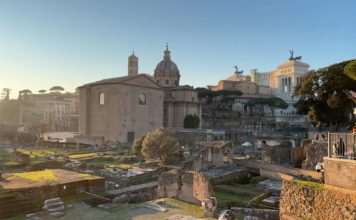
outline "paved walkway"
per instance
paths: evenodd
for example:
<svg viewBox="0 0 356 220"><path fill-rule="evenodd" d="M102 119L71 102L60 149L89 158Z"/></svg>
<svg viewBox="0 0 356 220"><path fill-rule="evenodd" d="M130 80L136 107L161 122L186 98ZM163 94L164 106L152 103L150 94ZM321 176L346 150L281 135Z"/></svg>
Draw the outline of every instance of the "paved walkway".
<svg viewBox="0 0 356 220"><path fill-rule="evenodd" d="M300 176L300 175L313 177L311 178L318 180L321 178L321 173L319 172L308 170L298 169L300 168L289 167L285 165L271 164L265 163L259 160L249 159L247 160L235 160L235 162L239 165L249 168L268 171L274 173L280 173L289 175L294 176Z"/></svg>

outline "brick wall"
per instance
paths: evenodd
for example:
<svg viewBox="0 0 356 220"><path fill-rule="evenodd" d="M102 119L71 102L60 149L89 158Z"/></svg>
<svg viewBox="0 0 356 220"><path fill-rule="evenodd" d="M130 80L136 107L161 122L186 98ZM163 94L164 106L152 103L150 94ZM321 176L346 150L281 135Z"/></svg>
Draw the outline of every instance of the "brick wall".
<svg viewBox="0 0 356 220"><path fill-rule="evenodd" d="M324 164L325 184L352 190L356 190L356 160L337 159L333 158L324 157Z"/></svg>

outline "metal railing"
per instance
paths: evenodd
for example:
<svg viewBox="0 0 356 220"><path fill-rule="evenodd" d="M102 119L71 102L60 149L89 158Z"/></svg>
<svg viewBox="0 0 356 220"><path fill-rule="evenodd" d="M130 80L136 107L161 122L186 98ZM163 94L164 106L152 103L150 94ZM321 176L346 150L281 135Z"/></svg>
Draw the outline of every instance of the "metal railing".
<svg viewBox="0 0 356 220"><path fill-rule="evenodd" d="M328 157L335 158L354 160L356 160L356 134L348 133L327 133L328 147Z"/></svg>

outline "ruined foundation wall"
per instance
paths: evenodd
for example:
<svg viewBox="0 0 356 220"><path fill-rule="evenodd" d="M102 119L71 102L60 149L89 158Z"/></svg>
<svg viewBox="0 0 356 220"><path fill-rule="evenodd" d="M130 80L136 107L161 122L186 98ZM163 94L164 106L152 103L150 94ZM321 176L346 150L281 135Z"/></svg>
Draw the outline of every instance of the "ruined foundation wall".
<svg viewBox="0 0 356 220"><path fill-rule="evenodd" d="M282 188L280 206L280 219L321 219L325 220L332 219L356 219L356 194L345 193L340 191L324 189L319 187L311 186L300 184L290 181L284 181Z"/></svg>
<svg viewBox="0 0 356 220"><path fill-rule="evenodd" d="M203 173L199 172L190 171L185 172L181 170L170 170L172 171L162 173L159 178L157 193L158 197L170 197L177 198L181 200L199 205L201 204L201 202L210 197L213 196L213 189L208 179L204 175Z"/></svg>

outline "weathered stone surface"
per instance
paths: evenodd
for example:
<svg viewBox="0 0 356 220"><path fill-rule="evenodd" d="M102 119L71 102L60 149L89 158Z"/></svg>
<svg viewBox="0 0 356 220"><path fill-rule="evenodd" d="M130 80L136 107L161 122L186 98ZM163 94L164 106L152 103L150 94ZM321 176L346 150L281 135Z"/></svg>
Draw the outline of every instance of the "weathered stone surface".
<svg viewBox="0 0 356 220"><path fill-rule="evenodd" d="M202 202L203 201L212 196L213 196L213 190L211 185L209 181L202 172L196 172L194 173L193 188L193 194L195 198ZM184 182L183 183L184 185Z"/></svg>
<svg viewBox="0 0 356 220"><path fill-rule="evenodd" d="M194 196L194 173L196 172L187 172L183 175L182 180L182 182L181 193L180 193L178 198L184 201L200 205L200 201L196 198Z"/></svg>
<svg viewBox="0 0 356 220"><path fill-rule="evenodd" d="M115 203L127 203L129 202L129 198L127 194L123 194L123 195L118 196L113 199L112 202Z"/></svg>
<svg viewBox="0 0 356 220"><path fill-rule="evenodd" d="M189 171L200 171L208 168L215 167L221 167L224 163L224 156L228 156L230 160L232 155L233 147L232 143L228 141L216 141L212 142L199 142L195 148L190 149L190 157L183 165L183 169Z"/></svg>
<svg viewBox="0 0 356 220"><path fill-rule="evenodd" d="M203 173L199 172L184 172L184 173L180 170L175 169L169 172L161 173L159 180L159 185L157 191L158 197L173 197L181 199L181 200L201 205L201 202L210 197L213 196L213 190L211 185L208 179Z"/></svg>
<svg viewBox="0 0 356 220"><path fill-rule="evenodd" d="M203 173L197 172L185 172L182 179L182 183L181 194L179 195L179 199L192 203L199 205L201 205L201 201L202 202L208 198L213 196L213 190L211 185L209 181L204 175Z"/></svg>
<svg viewBox="0 0 356 220"><path fill-rule="evenodd" d="M312 143L310 144L305 146L304 149L304 154L306 158L303 162L302 165L302 167L303 169L314 170L317 163L322 163L323 161L323 157L327 156L328 152L327 151L327 146L326 144L316 143Z"/></svg>
<svg viewBox="0 0 356 220"><path fill-rule="evenodd" d="M324 162L325 184L352 190L356 190L356 160L337 159L325 157Z"/></svg>
<svg viewBox="0 0 356 220"><path fill-rule="evenodd" d="M255 219L272 220L279 219L279 210L263 209L248 208L232 207L231 209L235 215L242 216L244 216L243 220L247 219L251 219L249 220Z"/></svg>
<svg viewBox="0 0 356 220"><path fill-rule="evenodd" d="M176 197L179 193L180 195L181 181L181 171L177 170L172 170L168 172L163 172L159 177L159 181L157 193L158 195L158 197Z"/></svg>
<svg viewBox="0 0 356 220"><path fill-rule="evenodd" d="M264 162L271 163L286 163L290 162L291 156L292 143L289 141L282 141L279 145L271 146L264 144L261 145L262 150L262 154L261 157Z"/></svg>
<svg viewBox="0 0 356 220"><path fill-rule="evenodd" d="M302 140L301 141L300 146L304 148L306 146L311 144L312 142L312 140L310 139L304 139Z"/></svg>
<svg viewBox="0 0 356 220"><path fill-rule="evenodd" d="M332 219L356 219L356 194L348 194L334 190L320 189L310 186L297 184L289 181L284 181L282 188L280 207L280 219L291 219L291 217L306 219L321 219L325 220Z"/></svg>

